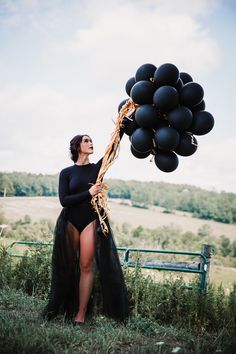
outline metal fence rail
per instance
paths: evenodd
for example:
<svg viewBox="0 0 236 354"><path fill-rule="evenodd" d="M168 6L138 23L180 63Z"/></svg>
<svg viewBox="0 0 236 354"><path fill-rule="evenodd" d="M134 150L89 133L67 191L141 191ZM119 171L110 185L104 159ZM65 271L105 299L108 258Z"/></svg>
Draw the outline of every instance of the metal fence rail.
<svg viewBox="0 0 236 354"><path fill-rule="evenodd" d="M133 248L117 247L117 251L124 251L123 258L120 258L121 265L125 265L129 267L136 267L138 264L141 268L162 270L169 271L175 271L182 272L200 274L200 281L199 286L201 290L206 291L207 289L210 266L211 252L211 246L203 244L201 252L188 252L184 251L164 250L145 249ZM144 253L167 254L190 256L197 257L199 262L167 261L163 261L147 260L143 261L137 260L136 261L130 260L130 253ZM16 253L13 253L12 251L15 245L40 246L51 246L54 244L51 242L35 242L19 241L15 241L10 244L7 248L9 255L15 257L28 257L28 255Z"/></svg>

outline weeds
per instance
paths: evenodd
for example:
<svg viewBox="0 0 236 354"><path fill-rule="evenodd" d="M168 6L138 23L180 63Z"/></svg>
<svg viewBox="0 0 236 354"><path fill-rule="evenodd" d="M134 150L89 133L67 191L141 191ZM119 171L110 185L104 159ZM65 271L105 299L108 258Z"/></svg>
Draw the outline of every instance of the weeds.
<svg viewBox="0 0 236 354"><path fill-rule="evenodd" d="M74 353L78 352L111 353L140 353L145 352L170 353L172 349L179 348L178 353L211 353L217 350L227 353L233 353L236 347L234 336L236 329L236 283L226 296L223 286L215 287L210 283L207 294L201 293L196 282L192 282L192 290L184 288L183 278L175 280L168 278L161 282L156 282L149 277L144 276L140 267L132 268L123 268L129 295L132 314L126 326L103 317L99 308L83 329L78 332L71 326L64 323L63 319L50 323L44 322L40 316L41 311L45 305L45 301L49 290L51 266L51 252L47 249L40 247L28 254L30 257L18 259L9 256L5 248L1 245L0 252L0 329L1 353L43 353ZM161 341L164 345L158 345Z"/></svg>

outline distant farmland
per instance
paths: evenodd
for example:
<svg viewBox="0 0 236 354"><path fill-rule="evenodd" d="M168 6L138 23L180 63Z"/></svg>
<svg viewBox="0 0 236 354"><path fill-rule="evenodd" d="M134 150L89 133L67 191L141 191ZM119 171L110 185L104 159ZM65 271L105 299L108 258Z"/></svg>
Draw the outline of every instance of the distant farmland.
<svg viewBox="0 0 236 354"><path fill-rule="evenodd" d="M110 199L109 203L111 220L116 223L119 224L126 222L135 227L141 225L144 227L155 228L160 226L172 224L179 227L184 231L190 231L197 233L198 229L204 224L210 225L213 234L217 237L224 235L228 237L232 240L236 240L236 225L219 223L211 220L203 220L192 217L191 213L176 211L172 214L163 213L164 209L160 207L155 207L153 206L149 209L141 209L121 204L122 201L117 199ZM10 221L15 221L22 218L27 214L31 216L32 221L38 221L43 218L50 219L55 222L62 208L57 197L10 197L8 198L0 198L0 209Z"/></svg>

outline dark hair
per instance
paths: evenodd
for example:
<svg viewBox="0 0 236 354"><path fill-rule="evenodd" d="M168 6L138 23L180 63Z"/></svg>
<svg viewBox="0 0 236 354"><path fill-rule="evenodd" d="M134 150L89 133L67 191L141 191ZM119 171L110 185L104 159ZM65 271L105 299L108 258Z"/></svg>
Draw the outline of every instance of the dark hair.
<svg viewBox="0 0 236 354"><path fill-rule="evenodd" d="M78 135L74 136L70 142L70 147L71 159L75 162L77 161L80 149L80 143L81 143L84 136L90 136L86 134L82 134L84 135Z"/></svg>

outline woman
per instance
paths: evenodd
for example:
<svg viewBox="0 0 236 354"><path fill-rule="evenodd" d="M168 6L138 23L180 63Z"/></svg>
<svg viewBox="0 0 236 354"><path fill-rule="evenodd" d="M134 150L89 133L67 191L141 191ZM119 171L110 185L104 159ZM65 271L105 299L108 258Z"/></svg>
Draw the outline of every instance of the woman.
<svg viewBox="0 0 236 354"><path fill-rule="evenodd" d="M129 311L128 297L123 275L110 226L107 218L108 235L104 236L101 231L98 216L91 204L91 198L103 190L101 184L96 182L103 158L95 164L89 162L89 157L93 152L93 144L91 138L87 135L76 135L70 142L71 159L75 161L73 165L62 170L59 177L59 196L60 202L63 207L56 224L52 261L52 273L51 286L48 303L43 312L43 317L49 320L62 313L67 319L72 320L74 324L83 324L85 320L87 309L91 311L91 296L93 285L94 272L96 268L99 273L104 313L116 319L123 320L127 319Z"/></svg>

